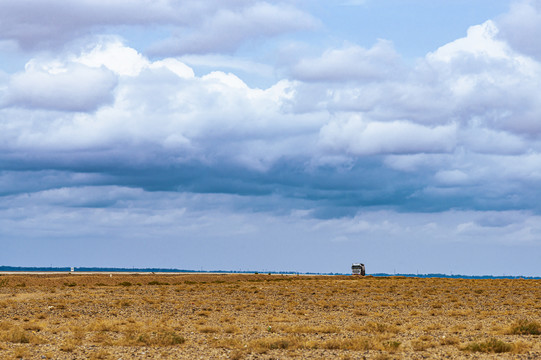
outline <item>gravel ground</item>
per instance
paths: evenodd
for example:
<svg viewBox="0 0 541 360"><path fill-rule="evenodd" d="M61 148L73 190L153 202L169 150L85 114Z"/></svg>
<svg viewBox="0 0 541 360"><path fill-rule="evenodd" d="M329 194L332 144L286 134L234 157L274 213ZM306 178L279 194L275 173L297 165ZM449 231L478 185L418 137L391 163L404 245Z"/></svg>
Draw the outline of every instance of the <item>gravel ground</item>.
<svg viewBox="0 0 541 360"><path fill-rule="evenodd" d="M356 277L348 276L321 276L217 274L4 274L0 278L0 359L296 359L541 359L541 337L534 332L541 321L541 280L484 280ZM520 321L530 327L525 330L515 330Z"/></svg>

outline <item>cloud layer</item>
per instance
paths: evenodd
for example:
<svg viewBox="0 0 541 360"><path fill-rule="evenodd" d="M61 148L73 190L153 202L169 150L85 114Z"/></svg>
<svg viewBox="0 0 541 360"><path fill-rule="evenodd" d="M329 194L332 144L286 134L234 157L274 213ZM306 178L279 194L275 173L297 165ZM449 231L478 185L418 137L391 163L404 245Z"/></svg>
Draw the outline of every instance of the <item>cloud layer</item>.
<svg viewBox="0 0 541 360"><path fill-rule="evenodd" d="M318 26L318 21L308 14L291 5L264 1L255 2L242 0L228 1L205 0L196 2L183 0L148 1L144 0L128 1L123 0L107 1L79 1L68 6L63 1L53 0L42 1L36 0L17 1L7 0L0 3L0 40L12 41L25 50L58 48L81 37L110 28L126 26L145 28L168 26L170 34L156 43L151 51L161 54L174 54L212 52L219 52L225 50L233 50L247 40L256 40L261 37L274 36L294 30L306 30Z"/></svg>
<svg viewBox="0 0 541 360"><path fill-rule="evenodd" d="M339 189L353 177L373 173L382 178L361 179L350 189L359 195L385 181L392 183L386 191L378 191L373 201L407 209L411 206L432 209L435 196L447 208L479 209L481 203L493 210L522 206L536 212L540 209L530 201L534 188L522 194L513 193L516 187L537 181L540 176L537 164L540 130L539 85L540 65L536 60L516 52L499 38L496 23L489 22L469 29L467 36L441 47L407 68L388 44L377 43L373 49L352 48L325 51L320 57L301 61L291 69L296 78L281 80L266 89L252 88L234 74L215 71L198 77L189 66L172 57L153 61L114 38L103 38L88 50L52 58L34 58L27 63L25 70L7 77L2 94L2 135L4 172L20 169L74 172L94 168L97 173L137 187L232 193L270 193L272 188L288 197L300 190L309 199L325 198L342 200L326 187ZM144 179L140 185L137 174L151 169L164 175L154 180ZM376 69L403 68L399 76ZM334 69L351 69L353 75L349 79ZM320 178L329 172L333 174L322 186ZM231 184L223 181L223 173L231 173ZM382 57L395 66L382 66ZM21 161L28 153L35 153L30 159ZM446 195L451 185L457 185L454 191ZM416 197L421 200L410 202L405 199ZM367 79L365 73L379 78ZM357 205L364 205L361 195Z"/></svg>

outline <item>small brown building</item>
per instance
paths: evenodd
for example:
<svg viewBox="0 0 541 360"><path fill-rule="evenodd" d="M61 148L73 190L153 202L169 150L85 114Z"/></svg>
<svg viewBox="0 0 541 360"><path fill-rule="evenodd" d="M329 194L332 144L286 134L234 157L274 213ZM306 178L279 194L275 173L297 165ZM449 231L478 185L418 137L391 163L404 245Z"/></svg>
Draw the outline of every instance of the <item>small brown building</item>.
<svg viewBox="0 0 541 360"><path fill-rule="evenodd" d="M365 265L361 263L353 263L352 266L352 274L354 275L358 275L365 276Z"/></svg>

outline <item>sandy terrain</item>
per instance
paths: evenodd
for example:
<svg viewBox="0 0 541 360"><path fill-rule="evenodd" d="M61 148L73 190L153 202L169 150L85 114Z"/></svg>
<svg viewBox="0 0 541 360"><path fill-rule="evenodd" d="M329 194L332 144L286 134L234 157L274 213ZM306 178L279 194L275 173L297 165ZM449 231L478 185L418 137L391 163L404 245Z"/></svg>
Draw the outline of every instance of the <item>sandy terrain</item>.
<svg viewBox="0 0 541 360"><path fill-rule="evenodd" d="M307 359L496 359L541 359L541 280L482 280L313 276L193 274L76 274L0 274L0 359Z"/></svg>

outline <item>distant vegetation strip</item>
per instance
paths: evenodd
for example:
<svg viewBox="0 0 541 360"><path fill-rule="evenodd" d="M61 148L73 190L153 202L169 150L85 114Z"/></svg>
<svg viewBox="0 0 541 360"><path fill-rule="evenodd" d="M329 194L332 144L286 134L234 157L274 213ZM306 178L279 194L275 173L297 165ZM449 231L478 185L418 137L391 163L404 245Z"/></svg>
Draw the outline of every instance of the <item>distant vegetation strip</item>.
<svg viewBox="0 0 541 360"><path fill-rule="evenodd" d="M104 267L75 267L74 272L114 272L167 273L213 273L262 274L288 274L311 275L352 275L349 273L324 273L306 272L284 271L245 271L241 270L237 271L227 270L191 270L168 268L126 268ZM541 277L521 276L515 276L471 275L453 275L437 273L429 274L401 274L375 273L373 274L366 274L370 276L381 277L399 276L404 277L434 278L480 279L541 279ZM0 272L70 272L72 267L27 267L5 266L0 266Z"/></svg>

